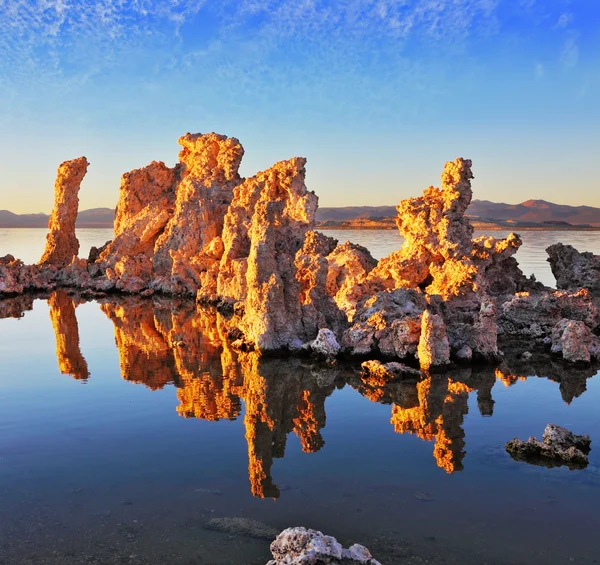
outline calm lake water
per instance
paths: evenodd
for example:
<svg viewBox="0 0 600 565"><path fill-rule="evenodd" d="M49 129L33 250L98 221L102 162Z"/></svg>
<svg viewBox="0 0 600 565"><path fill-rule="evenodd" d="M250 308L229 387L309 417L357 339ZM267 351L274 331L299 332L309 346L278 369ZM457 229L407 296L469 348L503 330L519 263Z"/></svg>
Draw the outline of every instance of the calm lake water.
<svg viewBox="0 0 600 565"><path fill-rule="evenodd" d="M0 319L0 565L128 563L138 565L261 564L269 560L269 533L294 525L313 527L335 536L343 543L363 542L383 564L563 564L600 562L600 380L594 368L573 368L549 358L526 364L453 370L418 383L408 382L382 387L362 379L353 365L326 366L309 360L259 359L251 353L235 354L221 337L219 317L211 312L197 312L192 304L157 298L80 303L61 291L39 301L20 319ZM513 461L504 451L504 444L514 437L540 436L549 421L592 436L590 464L584 471L537 467ZM600 254L600 232L522 232L524 245L517 255L524 271L551 285L554 281L545 261L545 247L559 240ZM45 230L0 230L0 256L9 253L34 262L43 251ZM363 244L378 258L400 247L396 232L327 232L330 236ZM78 231L82 256L111 237L110 229Z"/></svg>

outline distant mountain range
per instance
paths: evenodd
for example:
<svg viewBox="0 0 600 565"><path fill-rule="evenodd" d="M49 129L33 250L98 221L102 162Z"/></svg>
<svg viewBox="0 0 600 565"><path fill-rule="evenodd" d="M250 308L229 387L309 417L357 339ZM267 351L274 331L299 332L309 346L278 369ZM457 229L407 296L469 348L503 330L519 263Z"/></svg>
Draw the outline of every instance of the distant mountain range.
<svg viewBox="0 0 600 565"><path fill-rule="evenodd" d="M486 224L509 228L516 227L536 227L550 229L560 227L600 227L600 208L585 206L572 206L555 204L544 200L528 200L520 204L512 204L498 203L482 200L473 200L467 211L469 217L475 225ZM317 221L324 227L334 227L346 223L358 226L371 222L385 224L390 223L389 219L397 215L396 208L392 206L382 206L374 207L363 206L359 207L327 207L319 208L317 212Z"/></svg>
<svg viewBox="0 0 600 565"><path fill-rule="evenodd" d="M48 228L49 215L41 213L33 214L15 214L7 210L0 210L0 228ZM96 208L85 210L79 212L76 225L80 228L112 228L113 226L115 211L109 208Z"/></svg>
<svg viewBox="0 0 600 565"><path fill-rule="evenodd" d="M496 203L484 200L473 200L468 210L467 214L476 226L494 225L498 227L515 228L543 228L547 229L575 227L579 228L592 227L600 227L600 208L585 206L572 206L555 204L544 200L528 200L519 204ZM350 206L348 207L324 207L318 209L316 220L321 227L354 227L358 228L394 226L392 219L397 214L395 206ZM0 228L47 228L49 215L43 214L15 214L6 210L0 210ZM109 208L96 208L82 211L78 215L77 228L112 228L115 211Z"/></svg>

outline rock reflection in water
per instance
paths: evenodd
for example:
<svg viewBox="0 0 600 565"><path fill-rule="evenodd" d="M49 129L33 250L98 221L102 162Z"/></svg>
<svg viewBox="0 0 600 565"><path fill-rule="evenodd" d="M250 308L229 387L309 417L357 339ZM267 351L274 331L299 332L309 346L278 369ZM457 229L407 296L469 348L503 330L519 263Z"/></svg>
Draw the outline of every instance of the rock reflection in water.
<svg viewBox="0 0 600 565"><path fill-rule="evenodd" d="M63 290L57 290L51 294L48 300L51 321L53 326L56 340L56 352L59 369L62 374L70 375L76 379L87 379L89 375L88 365L80 350L78 325L75 310L75 301Z"/></svg>
<svg viewBox="0 0 600 565"><path fill-rule="evenodd" d="M515 351L498 366L469 366L431 374L424 372L389 380L382 376L359 374L355 364L347 366L340 362L333 366L312 361L263 357L257 352L238 351L231 348L228 338L228 322L217 311L200 308L191 301L154 297L146 299L132 296L102 302L101 309L113 323L123 379L157 390L171 384L177 388L177 413L184 417L213 421L238 418L242 413L242 399L245 406L244 423L249 459L248 470L252 495L263 498L278 498L280 492L271 475L274 459L284 457L288 435L293 432L298 436L303 452L310 453L320 450L325 443L321 434L326 422L325 400L337 388L348 384L372 402L391 405L391 424L397 433L407 433L434 444L433 455L438 466L448 473L461 471L466 453L463 420L468 411L468 394L476 391L478 408L482 416L492 416L494 407L492 388L498 380L508 387L535 374L559 383L562 398L568 403L585 391L587 379L596 373L597 367L569 367L566 373L564 363L543 353L525 355ZM61 372L83 379L89 375L86 361L80 351L74 299L63 291L56 291L49 297L50 315L56 335L58 361ZM15 316L15 305L11 303L3 309Z"/></svg>

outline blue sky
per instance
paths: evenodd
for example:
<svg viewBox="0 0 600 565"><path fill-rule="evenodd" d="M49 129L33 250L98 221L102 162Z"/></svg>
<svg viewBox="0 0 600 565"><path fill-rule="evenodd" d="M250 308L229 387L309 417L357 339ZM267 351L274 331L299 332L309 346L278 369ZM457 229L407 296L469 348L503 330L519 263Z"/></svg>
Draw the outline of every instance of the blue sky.
<svg viewBox="0 0 600 565"><path fill-rule="evenodd" d="M474 159L475 198L509 202L538 198L564 203L600 206L600 176L597 171L600 148L600 1L591 0L0 0L0 207L19 212L51 211L55 171L61 161L85 154L91 164L80 194L81 208L116 205L120 174L159 159L172 166L177 161L177 138L184 133L215 131L239 138L246 150L241 172L247 177L279 160L301 155L308 158L307 185L318 193L322 206L395 204L403 198L419 195L428 184L438 185L444 161L460 156Z"/></svg>

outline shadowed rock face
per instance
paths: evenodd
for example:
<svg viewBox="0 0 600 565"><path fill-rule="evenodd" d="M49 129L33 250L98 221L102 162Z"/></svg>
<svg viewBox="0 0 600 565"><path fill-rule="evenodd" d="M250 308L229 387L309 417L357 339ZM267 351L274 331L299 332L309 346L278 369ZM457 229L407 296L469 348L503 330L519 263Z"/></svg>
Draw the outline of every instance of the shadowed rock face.
<svg viewBox="0 0 600 565"><path fill-rule="evenodd" d="M557 283L557 288L567 290L575 290L583 288L588 290L596 296L600 296L600 256L587 252L580 253L577 249L569 245L564 245L560 243L547 247L548 259L552 272L556 279Z"/></svg>
<svg viewBox="0 0 600 565"><path fill-rule="evenodd" d="M49 222L49 230L45 250L39 263L51 265L61 268L70 264L73 258L78 256L79 244L75 234L75 224L77 216L79 199L78 194L81 183L87 171L88 163L85 157L64 162L59 166L55 186L55 198L54 207Z"/></svg>

